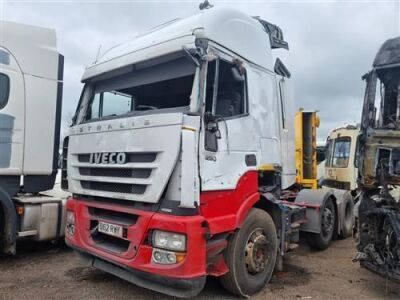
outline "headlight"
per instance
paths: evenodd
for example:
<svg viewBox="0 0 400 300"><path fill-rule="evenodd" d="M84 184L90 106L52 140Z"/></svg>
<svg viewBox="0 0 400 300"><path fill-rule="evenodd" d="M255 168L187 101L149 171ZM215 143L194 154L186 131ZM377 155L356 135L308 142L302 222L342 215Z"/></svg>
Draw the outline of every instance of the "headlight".
<svg viewBox="0 0 400 300"><path fill-rule="evenodd" d="M67 209L66 222L66 231L69 235L73 236L75 232L75 213L72 211L68 211Z"/></svg>
<svg viewBox="0 0 400 300"><path fill-rule="evenodd" d="M162 231L158 230L154 230L153 233L152 242L153 240L153 246L158 247L156 248L166 249L174 251L179 251L181 252L186 251L186 236L182 234L175 233Z"/></svg>

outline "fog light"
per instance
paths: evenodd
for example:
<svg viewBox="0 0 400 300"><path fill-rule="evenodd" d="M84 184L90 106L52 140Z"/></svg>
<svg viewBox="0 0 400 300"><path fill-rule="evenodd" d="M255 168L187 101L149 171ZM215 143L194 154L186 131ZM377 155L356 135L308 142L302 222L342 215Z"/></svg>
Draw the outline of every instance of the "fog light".
<svg viewBox="0 0 400 300"><path fill-rule="evenodd" d="M153 251L152 258L153 262L160 264L175 264L177 261L176 254L173 252L163 250L154 248Z"/></svg>
<svg viewBox="0 0 400 300"><path fill-rule="evenodd" d="M66 222L66 233L67 233L72 236L74 235L75 231L75 215L73 211L67 211Z"/></svg>
<svg viewBox="0 0 400 300"><path fill-rule="evenodd" d="M160 252L158 251L154 251L153 255L154 261L159 262L161 262L162 258L162 256Z"/></svg>

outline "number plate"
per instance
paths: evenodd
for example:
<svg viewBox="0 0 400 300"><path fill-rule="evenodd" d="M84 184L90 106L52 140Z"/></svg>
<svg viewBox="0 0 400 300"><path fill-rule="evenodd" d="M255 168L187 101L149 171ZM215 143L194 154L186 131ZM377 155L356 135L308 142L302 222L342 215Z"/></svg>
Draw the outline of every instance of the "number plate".
<svg viewBox="0 0 400 300"><path fill-rule="evenodd" d="M98 227L98 231L105 234L118 237L123 237L123 227L118 225L107 223L100 221L99 222Z"/></svg>

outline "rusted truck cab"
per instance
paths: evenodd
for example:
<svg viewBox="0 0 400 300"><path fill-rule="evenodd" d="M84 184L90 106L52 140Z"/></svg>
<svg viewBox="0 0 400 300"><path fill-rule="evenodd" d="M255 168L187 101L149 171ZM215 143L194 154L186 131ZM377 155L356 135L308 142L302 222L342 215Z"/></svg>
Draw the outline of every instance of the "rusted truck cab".
<svg viewBox="0 0 400 300"><path fill-rule="evenodd" d="M361 191L360 201L358 209L359 223L358 227L359 233L358 253L355 259L360 261L361 265L375 272L392 279L400 280L400 210L399 197L393 192L400 183L400 36L386 41L381 47L377 54L373 64L373 69L363 77L367 84L363 108L361 124L361 132L358 142L358 163L359 171L358 184Z"/></svg>

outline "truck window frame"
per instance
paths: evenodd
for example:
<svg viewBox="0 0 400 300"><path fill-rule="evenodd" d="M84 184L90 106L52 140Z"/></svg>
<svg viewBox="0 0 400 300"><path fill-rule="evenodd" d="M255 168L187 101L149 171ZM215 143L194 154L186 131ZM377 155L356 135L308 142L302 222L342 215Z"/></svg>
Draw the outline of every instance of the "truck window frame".
<svg viewBox="0 0 400 300"><path fill-rule="evenodd" d="M334 144L332 148L332 152L331 159L329 167L334 168L346 168L349 166L349 162L351 155L352 138L348 136L341 136L343 137L338 137L335 139L334 140ZM336 149L336 145L341 142L345 142L349 143L349 146L348 151L349 149L348 155L347 157L343 157L347 159L346 165L340 166L336 164L333 163L336 156L335 155Z"/></svg>
<svg viewBox="0 0 400 300"><path fill-rule="evenodd" d="M220 63L223 62L235 67L235 63L231 60L219 57L211 62L215 62L215 72L214 74L212 102L211 106L212 108L211 114L217 117L216 110L218 100L218 96L220 80ZM227 121L248 116L249 116L248 91L248 79L247 75L246 68L243 67L245 71L243 75L244 75L244 79L242 83L243 85L243 113L236 115L232 116L222 117L224 121ZM207 97L207 93L205 98L204 96L204 109L203 114L207 112L207 105L206 101ZM207 72L208 74L208 69Z"/></svg>
<svg viewBox="0 0 400 300"><path fill-rule="evenodd" d="M191 61L194 67L192 75L194 80L191 84L191 92L188 105L173 107L161 108L154 110L130 111L124 114L107 116L92 119L88 118L89 108L92 104L93 97L94 93L99 92L98 85L106 81L115 80L116 76L111 77L103 80L98 80L94 78L85 82L79 100L72 122L73 125L76 125L108 120L124 118L133 116L152 115L166 113L172 113L177 112L186 114L191 113L199 113L198 103L194 103L193 101L198 101L197 97L195 93L199 94L197 86L200 80L200 66L195 64ZM177 59L182 59L182 61L187 61L187 54L177 55L182 51L179 51L171 54L171 60L165 59L161 60L161 61L139 69L134 71L143 70L154 67L160 64L169 63ZM138 62L137 64L141 64L149 61ZM120 75L128 75L128 72ZM182 77L180 76L172 79L176 79ZM186 74L184 77L189 75ZM195 97L192 98L193 94ZM193 110L194 107L196 111Z"/></svg>
<svg viewBox="0 0 400 300"><path fill-rule="evenodd" d="M105 91L99 93L93 94L89 102L88 109L86 115L86 120L89 121L96 120L100 120L115 117L123 116L127 115L132 112L133 112L133 109L134 97L131 97L130 102L130 110L124 113L116 115L112 114L108 114L104 115L104 93L114 93L110 91ZM96 95L99 95L99 102L97 112L97 117L92 117L88 119L89 112L93 115L92 107L93 103L96 99ZM126 96L124 94L119 92L115 92L116 95L122 95Z"/></svg>
<svg viewBox="0 0 400 300"><path fill-rule="evenodd" d="M6 87L5 92L3 98L4 99L0 99L0 110L6 107L8 103L9 99L10 91L10 79L8 75L4 73L0 73L0 81L4 79L5 81L5 85Z"/></svg>

